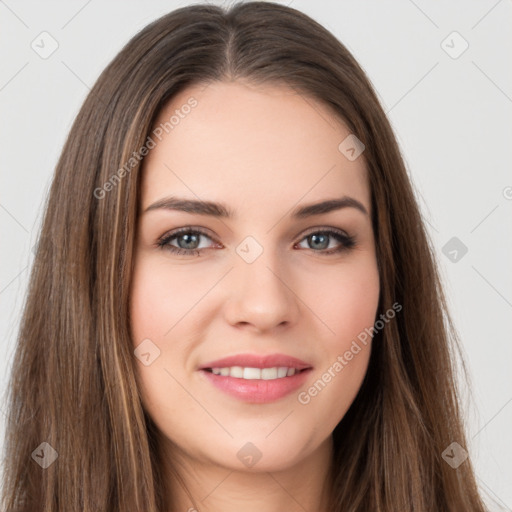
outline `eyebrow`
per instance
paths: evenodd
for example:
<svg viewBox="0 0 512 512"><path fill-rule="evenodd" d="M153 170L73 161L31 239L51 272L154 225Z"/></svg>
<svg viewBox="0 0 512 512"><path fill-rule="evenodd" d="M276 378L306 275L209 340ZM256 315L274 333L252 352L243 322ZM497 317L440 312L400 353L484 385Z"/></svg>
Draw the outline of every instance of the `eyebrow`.
<svg viewBox="0 0 512 512"><path fill-rule="evenodd" d="M161 199L152 204L145 209L144 213L154 210L159 209L182 211L187 213L217 217L222 218L231 218L235 216L233 211L223 204L209 201L202 201L170 196ZM340 198L331 199L298 207L293 210L291 214L293 218L301 219L345 208L354 208L360 211L365 215L369 215L367 209L361 202L354 198L348 196L344 196Z"/></svg>

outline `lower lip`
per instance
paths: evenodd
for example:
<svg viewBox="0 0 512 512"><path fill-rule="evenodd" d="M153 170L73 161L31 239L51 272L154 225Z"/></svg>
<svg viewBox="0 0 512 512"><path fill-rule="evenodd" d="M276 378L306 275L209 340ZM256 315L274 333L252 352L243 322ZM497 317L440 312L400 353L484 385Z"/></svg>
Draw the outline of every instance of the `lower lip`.
<svg viewBox="0 0 512 512"><path fill-rule="evenodd" d="M243 401L253 403L266 403L275 401L295 391L302 386L308 377L311 371L311 367L292 376L269 380L257 379L251 380L217 375L205 370L201 370L201 373L216 387L227 394Z"/></svg>

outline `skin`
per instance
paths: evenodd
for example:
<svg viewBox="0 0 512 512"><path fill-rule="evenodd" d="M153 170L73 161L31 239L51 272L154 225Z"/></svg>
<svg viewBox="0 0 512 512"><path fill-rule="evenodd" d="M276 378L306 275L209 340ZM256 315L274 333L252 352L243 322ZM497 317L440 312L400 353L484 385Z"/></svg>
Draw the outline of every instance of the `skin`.
<svg viewBox="0 0 512 512"><path fill-rule="evenodd" d="M198 103L145 157L141 186L141 211L168 195L222 202L237 214L232 220L165 209L156 209L140 214L131 295L131 325L134 347L149 338L161 353L148 367L137 361L143 404L165 439L166 461L173 461L202 511L327 511L327 480L332 450L332 432L355 398L367 369L372 340L315 396L305 405L298 402L298 393L311 387L350 347L357 335L375 323L379 294L379 278L371 219L371 202L364 157L349 161L337 147L351 132L326 106L283 85L257 85L238 81L192 86L178 94L161 112L157 124L164 122L192 96ZM285 353L308 362L314 369L300 390L269 404L246 403L223 393L206 380L197 367L212 360L244 352L259 354ZM172 230L186 226L202 228L210 234L199 239L200 256L175 255L156 245L159 238ZM289 215L295 207L347 195L363 203L369 215L350 207L298 220ZM356 238L353 248L330 255L321 254L342 244L332 236L315 244L308 237L315 229L334 228ZM235 250L248 235L261 245L263 253L249 265ZM170 475L173 510L186 511L193 507L189 497ZM250 441L261 451L261 460L247 468L236 455ZM182 235L169 243L175 247L193 247Z"/></svg>

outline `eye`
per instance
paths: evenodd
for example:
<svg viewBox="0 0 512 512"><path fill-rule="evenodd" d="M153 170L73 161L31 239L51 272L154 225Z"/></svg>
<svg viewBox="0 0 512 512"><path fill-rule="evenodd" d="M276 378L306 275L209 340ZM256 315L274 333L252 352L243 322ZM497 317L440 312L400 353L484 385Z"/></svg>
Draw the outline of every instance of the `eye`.
<svg viewBox="0 0 512 512"><path fill-rule="evenodd" d="M204 247L200 249L199 244L201 237L212 239L202 230L197 228L185 227L166 234L157 241L157 245L159 248L167 250L174 254L181 255L195 255L199 256L201 251ZM175 239L178 240L182 240L182 242L178 242L178 247L170 243Z"/></svg>
<svg viewBox="0 0 512 512"><path fill-rule="evenodd" d="M161 237L157 242L157 247L177 255L195 256L199 256L202 251L213 248L208 246L204 247L200 247L201 238L212 240L210 236L200 228L184 227L166 234ZM297 246L305 241L310 244L310 248L313 252L317 252L322 255L329 255L348 250L355 246L355 238L348 235L340 231L332 229L323 229L321 230L313 231L306 235ZM330 247L332 238L338 242L338 246ZM217 244L218 249L223 246ZM172 243L176 240L177 246Z"/></svg>
<svg viewBox="0 0 512 512"><path fill-rule="evenodd" d="M314 231L308 234L303 240L309 243L314 252L318 252L322 255L329 255L339 253L350 249L355 246L355 238L337 230L329 229L324 229L319 231ZM326 251L330 245L330 239L334 239L338 241L339 245Z"/></svg>

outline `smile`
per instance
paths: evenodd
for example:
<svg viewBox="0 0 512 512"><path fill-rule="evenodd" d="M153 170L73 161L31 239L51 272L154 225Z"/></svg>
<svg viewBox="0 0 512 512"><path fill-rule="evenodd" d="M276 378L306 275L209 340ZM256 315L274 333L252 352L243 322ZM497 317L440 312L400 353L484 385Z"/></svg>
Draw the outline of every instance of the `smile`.
<svg viewBox="0 0 512 512"><path fill-rule="evenodd" d="M301 371L299 369L291 367L254 368L250 367L232 366L233 367L213 368L209 369L213 374L225 377L233 377L248 380L272 380L284 378L288 376L292 376Z"/></svg>

